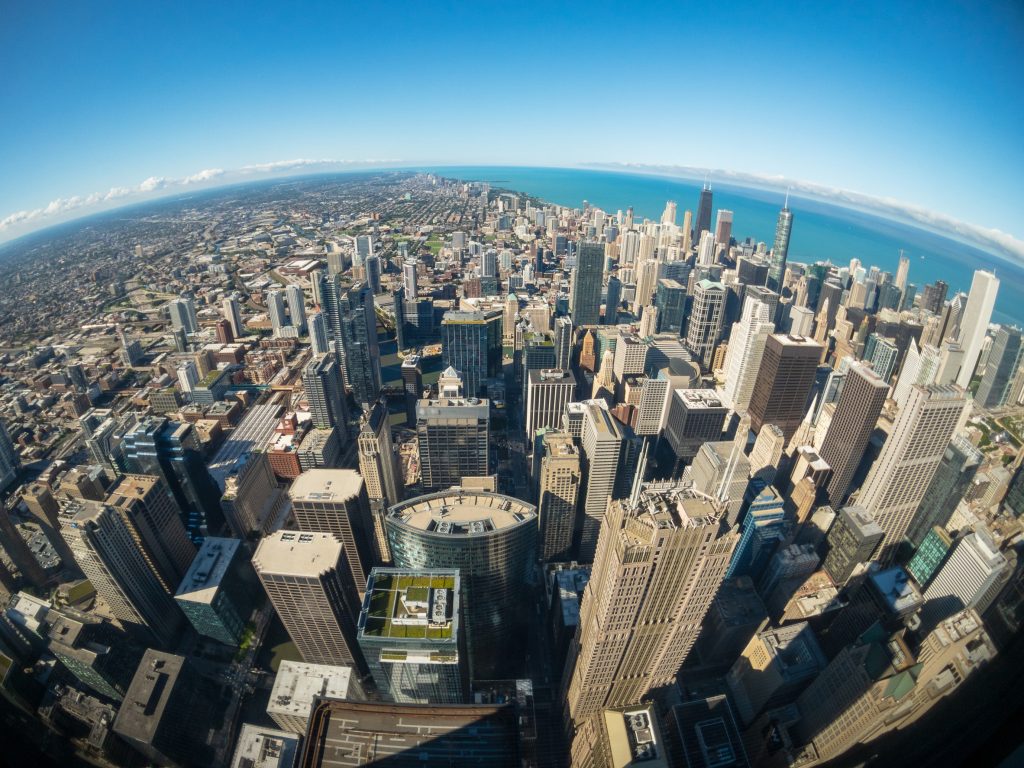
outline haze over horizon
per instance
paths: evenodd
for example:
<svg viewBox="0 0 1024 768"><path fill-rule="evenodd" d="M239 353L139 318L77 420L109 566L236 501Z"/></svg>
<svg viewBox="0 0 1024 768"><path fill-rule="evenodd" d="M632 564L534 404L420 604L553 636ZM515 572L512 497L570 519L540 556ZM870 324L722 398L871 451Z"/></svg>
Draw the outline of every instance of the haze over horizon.
<svg viewBox="0 0 1024 768"><path fill-rule="evenodd" d="M1010 253L1024 254L1019 222L1024 196L1015 176L1024 163L1024 149L1013 131L1024 116L1024 67L1019 66L1024 20L1020 5L1007 2L976 10L952 2L895 8L879 1L845 9L751 3L713 9L653 5L621 17L598 7L546 24L540 6L515 9L401 7L343 9L313 4L298 8L177 6L172 8L68 7L57 18L45 8L16 7L0 35L0 59L9 75L0 85L0 105L20 118L0 126L0 164L7 182L0 192L0 241L110 207L169 193L268 175L365 165L490 165L583 166L596 163L728 170L740 185L755 179L793 186L843 202L849 190L920 221L952 229ZM144 48L125 47L123 40L143 40Z"/></svg>

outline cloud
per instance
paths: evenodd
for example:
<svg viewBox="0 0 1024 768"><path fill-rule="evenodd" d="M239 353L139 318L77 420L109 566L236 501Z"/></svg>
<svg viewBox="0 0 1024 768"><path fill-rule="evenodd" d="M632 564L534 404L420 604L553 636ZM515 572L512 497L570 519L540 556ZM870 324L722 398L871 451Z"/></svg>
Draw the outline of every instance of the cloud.
<svg viewBox="0 0 1024 768"><path fill-rule="evenodd" d="M217 168L205 169L182 179L180 184L187 185L205 182L221 176L226 172L223 169Z"/></svg>
<svg viewBox="0 0 1024 768"><path fill-rule="evenodd" d="M792 180L780 175L764 175L718 169L701 168L686 166L665 166L634 163L588 163L589 167L613 168L657 175L680 176L699 179L708 176L716 180L754 187L766 187L782 191L787 189L798 195L802 194L899 220L909 220L917 224L999 252L1015 260L1024 260L1024 241L999 229L982 227L958 220L951 216L888 197L880 197L806 181Z"/></svg>
<svg viewBox="0 0 1024 768"><path fill-rule="evenodd" d="M75 196L55 199L45 206L36 209L18 211L10 214L0 220L0 234L15 227L28 231L28 225L40 220L62 216L83 208L96 207L110 207L110 203L123 198L152 196L154 193L205 184L232 177L242 177L258 173L272 174L312 166L366 166L401 163L401 160L377 160L345 161L329 159L300 159L287 160L247 165L233 171L216 168L205 169L181 178L171 178L150 176L134 187L115 186L105 193L95 192L85 196Z"/></svg>

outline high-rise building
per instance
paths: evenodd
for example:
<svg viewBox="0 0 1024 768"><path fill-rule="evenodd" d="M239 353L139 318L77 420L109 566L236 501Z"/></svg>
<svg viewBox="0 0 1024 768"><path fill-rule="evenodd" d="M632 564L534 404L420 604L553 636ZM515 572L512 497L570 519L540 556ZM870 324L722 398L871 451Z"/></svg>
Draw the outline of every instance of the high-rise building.
<svg viewBox="0 0 1024 768"><path fill-rule="evenodd" d="M308 322L308 330L310 339L311 351L314 357L318 357L326 354L330 351L326 319L325 315L321 312L317 312L310 315Z"/></svg>
<svg viewBox="0 0 1024 768"><path fill-rule="evenodd" d="M870 333L867 338L864 348L863 359L871 364L874 371L883 381L888 382L896 368L899 355L899 349L896 343L895 339L883 337L875 333Z"/></svg>
<svg viewBox="0 0 1024 768"><path fill-rule="evenodd" d="M543 457L540 461L538 507L540 533L539 558L546 562L570 561L577 507L582 478L580 453L571 436L566 432L549 430L544 434L542 443Z"/></svg>
<svg viewBox="0 0 1024 768"><path fill-rule="evenodd" d="M828 502L836 508L845 502L850 484L861 461L886 399L888 391L888 384L865 365L854 363L847 371L842 390L820 450L820 457L832 468L832 474L826 486Z"/></svg>
<svg viewBox="0 0 1024 768"><path fill-rule="evenodd" d="M348 381L357 403L366 406L377 401L381 384L380 358L376 325L377 321L373 293L364 282L357 282L340 296L340 310L341 340L344 351L344 363Z"/></svg>
<svg viewBox="0 0 1024 768"><path fill-rule="evenodd" d="M733 212L726 209L719 209L716 217L715 234L715 243L720 246L728 247L732 236Z"/></svg>
<svg viewBox="0 0 1024 768"><path fill-rule="evenodd" d="M525 417L526 425L526 435L531 438L539 428L560 426L566 403L572 401L576 385L574 378L567 369L545 369L524 371L527 377L527 391Z"/></svg>
<svg viewBox="0 0 1024 768"><path fill-rule="evenodd" d="M1024 357L1024 345L1019 327L1002 325L996 334L975 399L982 407L993 409L1007 405L1012 392L1014 383Z"/></svg>
<svg viewBox="0 0 1024 768"><path fill-rule="evenodd" d="M169 302L168 307L173 330L181 330L188 334L198 333L199 327L194 303L191 298L185 297L180 297Z"/></svg>
<svg viewBox="0 0 1024 768"><path fill-rule="evenodd" d="M285 731L301 735L306 734L314 707L319 699L356 701L366 699L357 671L348 666L309 663L285 659L281 661L274 679L267 710L269 717ZM246 768L245 765L232 768Z"/></svg>
<svg viewBox="0 0 1024 768"><path fill-rule="evenodd" d="M987 530L980 526L957 542L923 594L925 603L922 609L922 618L926 626L931 627L965 608L972 608L982 615L992 603L1011 575L1012 567L993 541Z"/></svg>
<svg viewBox="0 0 1024 768"><path fill-rule="evenodd" d="M922 294L921 307L925 310L936 315L940 315L944 305L948 291L948 284L942 280L937 280L935 283L926 285Z"/></svg>
<svg viewBox="0 0 1024 768"><path fill-rule="evenodd" d="M353 266L364 266L366 259L374 254L373 240L371 235L358 235L354 240Z"/></svg>
<svg viewBox="0 0 1024 768"><path fill-rule="evenodd" d="M977 270L974 274L968 299L959 322L960 330L958 340L964 351L963 361L956 379L956 384L963 389L967 389L972 379L980 357L995 303L1000 283L999 279L992 272Z"/></svg>
<svg viewBox="0 0 1024 768"><path fill-rule="evenodd" d="M181 519L179 509L170 491L159 477L147 475L125 474L107 496L106 503L118 510L145 558L167 592L173 595L196 555L196 547L190 540Z"/></svg>
<svg viewBox="0 0 1024 768"><path fill-rule="evenodd" d="M145 652L112 725L113 732L155 765L166 766L195 766L199 768L209 768L215 764L215 755L207 740L209 724L217 718L218 687L198 673L189 657L149 649Z"/></svg>
<svg viewBox="0 0 1024 768"><path fill-rule="evenodd" d="M573 327L571 318L567 316L555 318L554 327L555 367L566 371L571 370L573 346Z"/></svg>
<svg viewBox="0 0 1024 768"><path fill-rule="evenodd" d="M704 370L710 370L714 349L718 342L722 329L726 291L721 283L705 279L695 284L692 308L687 321L686 346L699 362Z"/></svg>
<svg viewBox="0 0 1024 768"><path fill-rule="evenodd" d="M926 533L909 562L906 570L923 589L927 587L953 547L953 539L945 529L936 524Z"/></svg>
<svg viewBox="0 0 1024 768"><path fill-rule="evenodd" d="M725 507L727 524L731 526L739 522L739 515L748 483L750 466L746 456L734 441L710 441L702 444L688 470L687 478L692 482L696 490L718 499Z"/></svg>
<svg viewBox="0 0 1024 768"><path fill-rule="evenodd" d="M788 194L787 200L778 217L771 256L767 287L776 292L781 292L786 272L787 260L793 220L793 215L788 206Z"/></svg>
<svg viewBox="0 0 1024 768"><path fill-rule="evenodd" d="M682 333L684 321L686 304L686 286L674 279L659 279L656 284L654 305L658 310L657 332L662 333L672 333L677 336Z"/></svg>
<svg viewBox="0 0 1024 768"><path fill-rule="evenodd" d="M450 311L445 313L442 322L442 356L444 366L455 368L463 378L465 392L468 397L478 397L483 392L483 383L487 376L488 333L489 329L486 317L483 312Z"/></svg>
<svg viewBox="0 0 1024 768"><path fill-rule="evenodd" d="M584 404L584 414L580 444L582 449L583 491L581 525L578 558L581 562L593 562L600 525L609 502L615 493L616 483L624 448L623 434L618 422L613 418L604 402L591 400Z"/></svg>
<svg viewBox="0 0 1024 768"><path fill-rule="evenodd" d="M746 576L758 581L764 572L774 551L786 536L787 526L784 501L780 494L771 486L755 480L748 486L745 501L747 508L740 527L741 535L732 556L727 573L729 578Z"/></svg>
<svg viewBox="0 0 1024 768"><path fill-rule="evenodd" d="M601 291L603 279L604 246L601 242L584 240L580 242L576 256L576 265L573 271L570 298L570 312L574 325L597 325L600 319Z"/></svg>
<svg viewBox="0 0 1024 768"><path fill-rule="evenodd" d="M780 334L773 334L768 337L752 394L749 409L752 431L759 432L763 424L770 423L780 427L788 443L799 426L807 409L821 354L822 348L818 343L805 337L796 337Z"/></svg>
<svg viewBox="0 0 1024 768"><path fill-rule="evenodd" d="M376 558L378 562L388 562L390 558L383 521L384 514L388 507L401 501L404 496L404 485L392 441L388 410L385 401L380 401L363 417L358 438L359 470L364 480L374 526L374 537L376 545Z"/></svg>
<svg viewBox="0 0 1024 768"><path fill-rule="evenodd" d="M981 452L963 435L957 435L949 443L912 519L906 534L907 539L917 548L925 536L934 526L945 526L971 486L975 476L984 458Z"/></svg>
<svg viewBox="0 0 1024 768"><path fill-rule="evenodd" d="M705 183L700 194L694 229L694 237L698 242L703 231L710 231L712 215L713 195L709 184Z"/></svg>
<svg viewBox="0 0 1024 768"><path fill-rule="evenodd" d="M614 275L608 277L606 295L604 321L605 325L616 325L618 322L618 317L620 305L622 299L623 287L622 282Z"/></svg>
<svg viewBox="0 0 1024 768"><path fill-rule="evenodd" d="M678 483L645 484L632 500L613 500L602 523L593 571L584 596L579 627L570 649L562 682L567 716L578 732L585 722L607 708L626 706L641 700L653 689L674 684L679 669L696 640L705 615L723 579L738 536L724 524L722 507L710 499Z"/></svg>
<svg viewBox="0 0 1024 768"><path fill-rule="evenodd" d="M684 467L690 463L705 442L721 440L726 415L729 410L728 406L714 390L706 389L679 389L671 391L663 438L659 443L659 477L678 477Z"/></svg>
<svg viewBox="0 0 1024 768"><path fill-rule="evenodd" d="M308 533L297 531L277 531L266 536L260 541L252 560L253 566L273 606L304 661L316 664L343 665L355 668L360 677L366 672L365 663L357 646L355 621L361 606L356 585L351 582L351 572L343 543L331 533Z"/></svg>
<svg viewBox="0 0 1024 768"><path fill-rule="evenodd" d="M300 333L305 333L307 325L306 320L304 291L300 285L292 283L287 286L286 293L288 307L291 326L295 327Z"/></svg>
<svg viewBox="0 0 1024 768"><path fill-rule="evenodd" d="M274 289L267 292L266 299L269 317L271 322L273 331L275 336L280 336L283 328L289 325L285 310L285 296L283 291Z"/></svg>
<svg viewBox="0 0 1024 768"><path fill-rule="evenodd" d="M302 473L295 479L289 489L293 513L298 529L307 532L324 532L332 534L342 543L351 580L361 594L366 581L366 575L376 561L376 548L374 542L374 528L363 478L353 469L314 469Z"/></svg>
<svg viewBox="0 0 1024 768"><path fill-rule="evenodd" d="M241 320L240 305L236 295L226 296L222 301L222 316L229 322L233 337L237 339L245 335L245 327Z"/></svg>
<svg viewBox="0 0 1024 768"><path fill-rule="evenodd" d="M533 506L502 494L455 489L408 500L390 509L387 518L388 535L395 567L405 569L458 569L463 588L462 598L472 679L501 679L492 676L503 672L514 645L512 637L516 623L516 608L535 563L537 535L537 514Z"/></svg>
<svg viewBox="0 0 1024 768"><path fill-rule="evenodd" d="M740 721L746 726L751 725L760 713L771 708L791 703L805 686L827 666L827 660L818 643L813 631L807 622L797 622L777 628L769 627L755 634L728 672L725 679Z"/></svg>
<svg viewBox="0 0 1024 768"><path fill-rule="evenodd" d="M849 506L842 509L836 518L827 536L828 553L823 562L823 567L837 585L844 585L859 565L871 559L884 536L884 532L867 510L856 506Z"/></svg>
<svg viewBox="0 0 1024 768"><path fill-rule="evenodd" d="M819 762L830 761L856 744L870 742L886 733L905 728L919 719L936 704L955 692L960 685L995 656L996 651L976 612L968 610L951 617L926 636L916 654L909 647L902 633L890 634L876 623L852 644L845 647L799 697L797 704L801 717L798 732L803 743L812 743Z"/></svg>
<svg viewBox="0 0 1024 768"><path fill-rule="evenodd" d="M465 641L462 635L460 571L452 569L422 570L387 568L374 568L370 574L358 627L358 641L379 694L384 700L404 704L463 704L469 699L468 668L464 654Z"/></svg>
<svg viewBox="0 0 1024 768"><path fill-rule="evenodd" d="M897 417L891 432L871 470L857 499L857 504L870 512L886 534L877 557L883 564L888 562L903 539L954 433L961 422L969 401L963 390L955 386L936 386L922 387L914 385L907 405Z"/></svg>
<svg viewBox="0 0 1024 768"><path fill-rule="evenodd" d="M424 489L439 490L462 484L462 477L481 477L490 474L489 446L490 416L489 401L484 399L441 396L437 398L420 400L416 407L416 428L418 437L421 480Z"/></svg>
<svg viewBox="0 0 1024 768"><path fill-rule="evenodd" d="M314 426L319 429L337 428L343 440L347 432L348 416L343 382L337 361L333 353L312 358L303 370L302 379Z"/></svg>
<svg viewBox="0 0 1024 768"><path fill-rule="evenodd" d="M176 633L181 615L123 516L115 508L103 503L91 501L69 501L61 511L61 531L78 565L115 618L138 639L161 646L169 645Z"/></svg>
<svg viewBox="0 0 1024 768"><path fill-rule="evenodd" d="M0 492L4 491L15 482L21 466L20 457L16 451L7 426L4 422L0 421Z"/></svg>
<svg viewBox="0 0 1024 768"><path fill-rule="evenodd" d="M239 539L208 537L204 541L185 576L178 587L175 599L178 605L198 634L228 645L239 645L254 602L250 596L254 586L251 566Z"/></svg>
<svg viewBox="0 0 1024 768"><path fill-rule="evenodd" d="M725 384L723 390L726 400L735 412L742 415L747 411L768 338L774 331L770 307L751 295L745 299L740 320L732 326L724 368L726 372Z"/></svg>

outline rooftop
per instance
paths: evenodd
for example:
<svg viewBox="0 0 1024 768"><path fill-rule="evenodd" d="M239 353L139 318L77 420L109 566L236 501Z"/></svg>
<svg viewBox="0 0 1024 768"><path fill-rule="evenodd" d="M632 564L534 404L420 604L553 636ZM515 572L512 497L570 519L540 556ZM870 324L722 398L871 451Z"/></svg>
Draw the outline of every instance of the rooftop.
<svg viewBox="0 0 1024 768"><path fill-rule="evenodd" d="M499 530L519 525L536 518L536 510L534 506L503 494L452 489L447 491L420 496L391 508L388 513L389 519L405 526L439 535L483 535Z"/></svg>
<svg viewBox="0 0 1024 768"><path fill-rule="evenodd" d="M363 479L359 473L352 469L312 469L301 473L293 482L289 490L289 495L293 501L324 502L345 501L358 496L363 486Z"/></svg>
<svg viewBox="0 0 1024 768"><path fill-rule="evenodd" d="M241 543L238 539L229 538L207 537L193 560L178 589L176 598L195 602L208 603L212 601Z"/></svg>
<svg viewBox="0 0 1024 768"><path fill-rule="evenodd" d="M253 566L258 572L285 575L317 576L337 567L342 555L343 546L340 540L330 533L307 533L295 531L279 531L263 537L252 559Z"/></svg>
<svg viewBox="0 0 1024 768"><path fill-rule="evenodd" d="M614 768L643 765L652 768L668 767L669 763L661 738L653 706L638 705L624 710L606 710L603 714L608 735L608 740L611 757L610 765Z"/></svg>
<svg viewBox="0 0 1024 768"><path fill-rule="evenodd" d="M276 402L251 407L241 421L214 456L208 466L209 473L223 492L227 477L247 461L249 456L255 449L266 445L274 431L284 410L283 406Z"/></svg>
<svg viewBox="0 0 1024 768"><path fill-rule="evenodd" d="M361 636L449 641L455 636L458 624L459 590L459 574L457 570L440 570L436 571L375 568L370 575L359 623Z"/></svg>
<svg viewBox="0 0 1024 768"><path fill-rule="evenodd" d="M301 739L292 733L247 723L242 725L230 768L293 768L299 756Z"/></svg>
<svg viewBox="0 0 1024 768"><path fill-rule="evenodd" d="M721 395L714 389L681 389L675 389L676 397L680 398L688 410L701 409L726 409L727 407L722 399Z"/></svg>
<svg viewBox="0 0 1024 768"><path fill-rule="evenodd" d="M350 667L314 664L303 662L283 660L276 675L267 708L268 714L277 713L303 717L308 717L312 709L314 698L321 696L337 699L347 698L351 674Z"/></svg>

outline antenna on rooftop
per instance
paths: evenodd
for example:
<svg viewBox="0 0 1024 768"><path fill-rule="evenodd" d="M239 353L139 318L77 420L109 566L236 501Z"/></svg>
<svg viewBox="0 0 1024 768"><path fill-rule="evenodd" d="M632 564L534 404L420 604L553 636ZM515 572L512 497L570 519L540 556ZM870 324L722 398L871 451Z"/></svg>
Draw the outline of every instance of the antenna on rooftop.
<svg viewBox="0 0 1024 768"><path fill-rule="evenodd" d="M785 198L784 208L788 210L788 200L791 188L788 185L787 188Z"/></svg>

